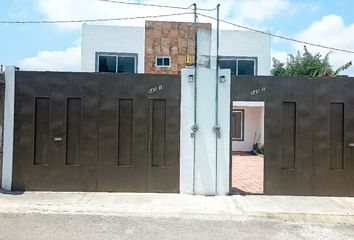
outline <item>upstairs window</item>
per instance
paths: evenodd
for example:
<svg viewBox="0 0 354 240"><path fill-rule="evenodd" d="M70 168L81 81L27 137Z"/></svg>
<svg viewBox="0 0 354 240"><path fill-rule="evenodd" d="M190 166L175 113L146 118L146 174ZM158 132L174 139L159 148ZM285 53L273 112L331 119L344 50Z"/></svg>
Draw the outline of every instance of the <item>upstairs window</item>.
<svg viewBox="0 0 354 240"><path fill-rule="evenodd" d="M236 67L236 60L220 60L219 63L220 69L230 69L231 71L231 75L237 75L236 72L237 74Z"/></svg>
<svg viewBox="0 0 354 240"><path fill-rule="evenodd" d="M255 60L243 60L239 59L238 61L237 59L237 75L251 75L251 76L255 75Z"/></svg>
<svg viewBox="0 0 354 240"><path fill-rule="evenodd" d="M257 75L256 71L257 67L257 58L224 58L226 59L221 58L219 62L220 68L223 69L230 69L231 71L231 75L247 75L252 76Z"/></svg>
<svg viewBox="0 0 354 240"><path fill-rule="evenodd" d="M166 57L158 56L160 57L156 57L156 59L155 63L156 67L171 67L171 59L170 57Z"/></svg>
<svg viewBox="0 0 354 240"><path fill-rule="evenodd" d="M104 72L123 73L136 73L136 56L132 55L124 54L125 55L115 54L98 54L97 57L97 66L96 70L99 72Z"/></svg>

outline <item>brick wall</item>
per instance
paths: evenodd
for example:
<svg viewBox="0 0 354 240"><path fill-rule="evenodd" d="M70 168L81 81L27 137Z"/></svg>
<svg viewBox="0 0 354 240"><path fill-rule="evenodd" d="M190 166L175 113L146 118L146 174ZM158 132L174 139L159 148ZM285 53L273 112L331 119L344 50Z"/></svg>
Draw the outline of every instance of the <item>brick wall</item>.
<svg viewBox="0 0 354 240"><path fill-rule="evenodd" d="M206 29L211 30L211 24L207 23L196 23L198 24L183 22L173 22L151 21L145 21L145 73L152 73L156 74L160 73L177 74L181 72L179 71L187 65L185 64L194 64L195 37L195 32L201 29ZM155 67L155 60L157 56L167 56L171 57L171 67Z"/></svg>

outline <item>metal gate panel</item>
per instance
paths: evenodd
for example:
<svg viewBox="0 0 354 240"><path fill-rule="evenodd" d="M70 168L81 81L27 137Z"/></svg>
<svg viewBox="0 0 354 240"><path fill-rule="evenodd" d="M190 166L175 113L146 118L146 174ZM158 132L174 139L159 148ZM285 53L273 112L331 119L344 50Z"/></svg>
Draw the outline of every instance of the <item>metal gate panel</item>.
<svg viewBox="0 0 354 240"><path fill-rule="evenodd" d="M179 146L180 112L180 76L176 75L172 76L170 75L150 75L148 78L147 87L144 91L148 99L148 107L149 111L148 115L149 121L148 145L149 147L148 152L149 154L147 183L148 181L148 187L147 191L152 192L179 192ZM140 89L138 95L143 96L142 88ZM168 76L169 80L165 79Z"/></svg>
<svg viewBox="0 0 354 240"><path fill-rule="evenodd" d="M354 196L354 148L349 145L354 142L354 94L351 92L354 87L354 80L351 78L322 78L313 80L314 88L314 126L314 143L313 147L314 155L314 162L313 183L314 194L319 195Z"/></svg>
<svg viewBox="0 0 354 240"><path fill-rule="evenodd" d="M167 75L121 75L117 79L116 75L106 75L112 77L103 79L100 85L100 123L99 132L100 136L99 149L99 191L162 192L178 192L179 186L179 121L180 89L179 76ZM125 118L132 119L131 124ZM131 145L126 143L131 140ZM121 111L124 105L125 110ZM121 159L124 155L126 159Z"/></svg>
<svg viewBox="0 0 354 240"><path fill-rule="evenodd" d="M133 75L106 73L19 72L16 75L15 119L13 190L91 191L165 192L179 192L179 145L180 77L176 75Z"/></svg>
<svg viewBox="0 0 354 240"><path fill-rule="evenodd" d="M232 78L231 101L265 101L265 145L264 168L264 194L310 195L349 196L354 196L354 95L351 91L354 87L354 79L345 77L329 78L283 77L242 77L236 76Z"/></svg>
<svg viewBox="0 0 354 240"><path fill-rule="evenodd" d="M105 77L100 80L99 135L99 155L98 178L98 187L99 191L119 191L144 192L146 188L146 171L147 131L146 125L147 119L146 113L147 107L144 99L139 100L135 98L134 93L135 84L134 77L118 76L115 74L105 74Z"/></svg>
<svg viewBox="0 0 354 240"><path fill-rule="evenodd" d="M265 130L264 134L265 138L264 177L264 194L284 194L307 195L311 193L311 184L312 158L312 81L302 78L288 78L284 79L274 78L268 79L267 98L265 104Z"/></svg>
<svg viewBox="0 0 354 240"><path fill-rule="evenodd" d="M13 186L13 190L37 190L94 191L96 186L97 144L98 140L96 132L97 126L97 111L91 109L97 109L97 82L87 74L61 73L16 72L15 128ZM79 125L80 129L75 136L67 134L67 129L75 126ZM77 117L81 120L71 121L71 117ZM71 105L74 98L75 106ZM80 110L79 116L75 110ZM73 153L75 160L71 159ZM75 116L68 115L75 114Z"/></svg>

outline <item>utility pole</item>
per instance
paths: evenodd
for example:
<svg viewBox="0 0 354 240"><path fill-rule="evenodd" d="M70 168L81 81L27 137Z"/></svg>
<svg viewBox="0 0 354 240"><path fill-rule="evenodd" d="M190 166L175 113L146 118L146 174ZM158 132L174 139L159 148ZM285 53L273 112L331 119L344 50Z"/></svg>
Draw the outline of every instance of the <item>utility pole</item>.
<svg viewBox="0 0 354 240"><path fill-rule="evenodd" d="M197 21L197 6L195 2L193 5L194 9L193 7L194 19L194 23L198 22Z"/></svg>

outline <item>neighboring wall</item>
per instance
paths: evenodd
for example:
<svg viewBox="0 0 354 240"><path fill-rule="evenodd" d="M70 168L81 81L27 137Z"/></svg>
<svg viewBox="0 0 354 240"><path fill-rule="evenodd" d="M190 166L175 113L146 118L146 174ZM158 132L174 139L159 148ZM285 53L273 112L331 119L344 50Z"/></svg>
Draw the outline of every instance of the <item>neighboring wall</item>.
<svg viewBox="0 0 354 240"><path fill-rule="evenodd" d="M248 31L228 30L221 30L220 33L220 42L219 55L223 57L256 57L258 64L257 71L257 75L270 75L271 63L271 39L269 35L261 34L253 32ZM213 38L211 55L216 56L216 33L214 30L212 38Z"/></svg>
<svg viewBox="0 0 354 240"><path fill-rule="evenodd" d="M171 22L149 21L145 21L145 73L160 73L179 74L182 68L183 68L188 64L194 64L195 44L195 32L201 29L211 30L211 24L207 23L196 23L198 24L183 22ZM155 67L155 60L157 56L167 56L171 57L171 67Z"/></svg>
<svg viewBox="0 0 354 240"><path fill-rule="evenodd" d="M235 109L244 109L244 115L245 113L244 120L245 125L244 128L244 141L233 141L232 146L232 151L249 151L251 150L253 145L253 141L257 141L257 139L260 135L260 143L263 144L264 142L264 107L238 107ZM256 133L256 140L254 140L255 136Z"/></svg>
<svg viewBox="0 0 354 240"><path fill-rule="evenodd" d="M0 73L0 184L2 181L2 171L3 153L3 132L4 114L4 96L5 86L4 79L4 75Z"/></svg>
<svg viewBox="0 0 354 240"><path fill-rule="evenodd" d="M95 72L96 68L96 52L125 53L131 53L138 54L137 67L138 65L138 73L144 73L144 38L145 40L144 28L138 27L107 26L98 25L100 26L90 25L84 24L82 27L82 38L81 71L86 72Z"/></svg>

